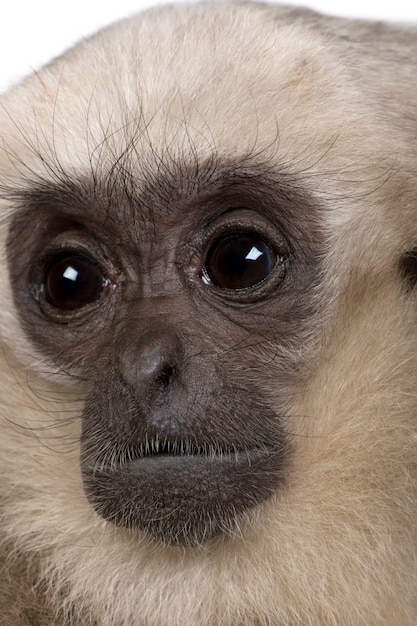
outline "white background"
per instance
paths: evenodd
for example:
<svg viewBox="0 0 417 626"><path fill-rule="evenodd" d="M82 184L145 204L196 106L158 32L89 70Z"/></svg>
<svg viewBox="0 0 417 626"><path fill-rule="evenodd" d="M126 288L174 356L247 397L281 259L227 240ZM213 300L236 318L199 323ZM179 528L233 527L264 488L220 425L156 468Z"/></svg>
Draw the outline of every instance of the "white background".
<svg viewBox="0 0 417 626"><path fill-rule="evenodd" d="M38 69L47 61L81 38L118 18L131 14L160 0L0 0L0 92L19 78L34 69ZM376 18L406 22L413 21L417 23L417 0L393 0L389 1L365 0L287 0L287 3L309 6L328 13L357 17Z"/></svg>

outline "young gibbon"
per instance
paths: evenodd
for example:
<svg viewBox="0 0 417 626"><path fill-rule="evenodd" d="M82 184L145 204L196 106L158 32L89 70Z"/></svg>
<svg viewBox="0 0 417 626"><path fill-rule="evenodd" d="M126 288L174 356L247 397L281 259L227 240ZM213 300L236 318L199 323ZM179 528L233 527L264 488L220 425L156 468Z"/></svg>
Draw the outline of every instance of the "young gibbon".
<svg viewBox="0 0 417 626"><path fill-rule="evenodd" d="M311 11L253 3L216 2L153 9L100 31L6 93L0 99L1 372L0 449L0 625L9 626L416 626L417 612L417 31L410 28L323 17Z"/></svg>

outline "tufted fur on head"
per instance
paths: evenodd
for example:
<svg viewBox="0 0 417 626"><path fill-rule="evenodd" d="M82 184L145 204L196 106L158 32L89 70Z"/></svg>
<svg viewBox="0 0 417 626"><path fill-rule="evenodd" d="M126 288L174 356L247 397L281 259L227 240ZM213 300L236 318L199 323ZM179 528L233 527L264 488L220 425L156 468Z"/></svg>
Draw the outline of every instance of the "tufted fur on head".
<svg viewBox="0 0 417 626"><path fill-rule="evenodd" d="M18 626L415 626L417 619L417 31L411 28L324 17L309 11L271 5L223 2L155 8L97 33L0 97L0 247L2 255L0 325L0 625ZM255 253L255 270L229 270L229 247L250 242ZM68 287L68 268L86 275L87 287Z"/></svg>

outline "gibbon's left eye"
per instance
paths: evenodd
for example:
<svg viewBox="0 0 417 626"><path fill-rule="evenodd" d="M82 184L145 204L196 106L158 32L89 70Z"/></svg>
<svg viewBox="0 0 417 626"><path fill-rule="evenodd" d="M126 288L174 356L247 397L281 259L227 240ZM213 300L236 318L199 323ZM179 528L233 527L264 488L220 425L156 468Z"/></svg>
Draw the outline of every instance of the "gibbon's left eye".
<svg viewBox="0 0 417 626"><path fill-rule="evenodd" d="M52 258L46 266L43 281L43 290L46 301L53 307L62 311L74 311L94 302L100 298L108 281L95 261L86 255L70 251L59 254Z"/></svg>
<svg viewBox="0 0 417 626"><path fill-rule="evenodd" d="M230 290L241 290L254 287L263 282L275 267L279 256L272 247L256 233L246 232L227 233L215 240L208 251L203 270L203 280L208 283L220 288Z"/></svg>

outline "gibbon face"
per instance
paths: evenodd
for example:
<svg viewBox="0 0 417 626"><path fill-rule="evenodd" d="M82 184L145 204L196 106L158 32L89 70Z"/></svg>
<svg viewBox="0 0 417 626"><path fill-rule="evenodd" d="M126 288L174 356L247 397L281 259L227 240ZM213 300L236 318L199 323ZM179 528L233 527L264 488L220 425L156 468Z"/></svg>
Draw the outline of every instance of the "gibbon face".
<svg viewBox="0 0 417 626"><path fill-rule="evenodd" d="M258 4L203 4L155 9L119 23L86 40L0 98L1 311L0 518L4 579L0 584L0 623L6 626L218 626L412 626L417 621L417 298L416 80L416 30L321 17L311 12Z"/></svg>

